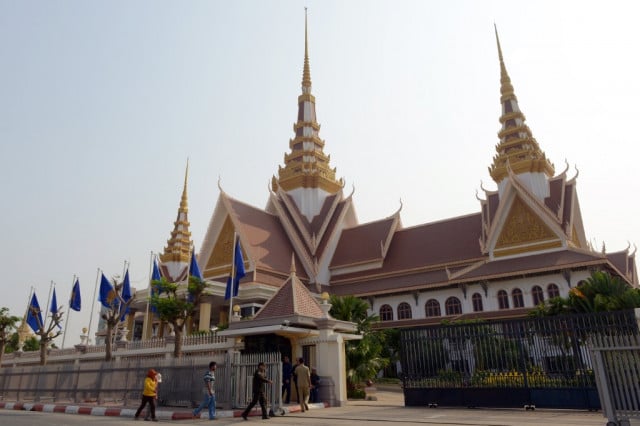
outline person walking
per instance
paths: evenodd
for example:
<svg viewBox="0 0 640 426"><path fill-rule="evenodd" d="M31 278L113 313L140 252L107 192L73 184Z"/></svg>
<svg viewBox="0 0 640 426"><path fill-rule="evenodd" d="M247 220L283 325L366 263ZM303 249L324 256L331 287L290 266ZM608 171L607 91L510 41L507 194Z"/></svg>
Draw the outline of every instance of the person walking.
<svg viewBox="0 0 640 426"><path fill-rule="evenodd" d="M155 379L156 385L156 392L155 401L153 401L157 404L158 399L159 387L158 385L162 382L162 378L161 373L157 372L156 373ZM145 421L149 421L151 418L151 406L148 406L144 419Z"/></svg>
<svg viewBox="0 0 640 426"><path fill-rule="evenodd" d="M308 402L309 398L309 394L311 383L310 372L308 367L304 363L304 359L299 357L299 362L294 372L297 378L297 389L302 413L309 409Z"/></svg>
<svg viewBox="0 0 640 426"><path fill-rule="evenodd" d="M204 407L208 407L209 420L214 420L216 412L215 383L215 371L217 367L217 363L213 361L209 363L209 369L203 376L204 383L203 392L203 400L199 406L193 412L193 418L200 418L200 414Z"/></svg>
<svg viewBox="0 0 640 426"><path fill-rule="evenodd" d="M146 405L149 404L151 413L151 421L157 422L158 421L155 415L155 405L154 401L156 397L157 393L156 391L157 385L156 377L157 373L154 369L149 369L145 378L144 383L143 391L141 404L137 410L134 417L135 420L139 420L140 414Z"/></svg>
<svg viewBox="0 0 640 426"><path fill-rule="evenodd" d="M284 403L289 405L291 396L291 384L293 369L293 367L288 356L284 356L283 360L282 371L282 398Z"/></svg>
<svg viewBox="0 0 640 426"><path fill-rule="evenodd" d="M266 366L264 362L260 362L253 376L252 391L253 395L252 400L242 413L242 417L244 420L248 420L247 416L253 407L254 407L259 401L262 413L262 419L269 419L266 408L265 391L265 383L271 384L273 382L266 377Z"/></svg>

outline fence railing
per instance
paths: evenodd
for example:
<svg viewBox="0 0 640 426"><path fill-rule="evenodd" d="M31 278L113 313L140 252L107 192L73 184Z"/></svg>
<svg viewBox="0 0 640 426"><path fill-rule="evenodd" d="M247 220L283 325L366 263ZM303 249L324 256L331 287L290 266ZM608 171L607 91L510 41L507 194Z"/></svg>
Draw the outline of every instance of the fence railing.
<svg viewBox="0 0 640 426"><path fill-rule="evenodd" d="M599 342L603 345L592 348L591 352L594 363L595 376L598 387L603 414L608 420L607 426L620 425L630 425L629 419L640 419L640 338L615 339L605 342Z"/></svg>
<svg viewBox="0 0 640 426"><path fill-rule="evenodd" d="M152 358L170 355L173 351L175 338L171 336L167 338L154 338L149 340L125 342L120 341L113 345L112 355L115 359ZM227 347L232 344L226 337L220 336L215 333L207 333L183 336L183 352L185 356L204 356L213 354L221 347ZM73 348L58 349L54 347L48 351L47 364L64 363L69 362L69 358L74 358L81 362L96 360L104 356L107 347L103 344L99 345L83 346L79 345ZM11 366L35 365L40 363L40 352L39 350L25 352L5 354L2 360L2 367Z"/></svg>
<svg viewBox="0 0 640 426"><path fill-rule="evenodd" d="M402 370L406 405L501 406L506 407L529 406L549 408L600 408L593 356L590 347L612 347L607 343L638 339L639 332L634 311L619 311L599 313L499 321L467 322L436 327L401 330Z"/></svg>

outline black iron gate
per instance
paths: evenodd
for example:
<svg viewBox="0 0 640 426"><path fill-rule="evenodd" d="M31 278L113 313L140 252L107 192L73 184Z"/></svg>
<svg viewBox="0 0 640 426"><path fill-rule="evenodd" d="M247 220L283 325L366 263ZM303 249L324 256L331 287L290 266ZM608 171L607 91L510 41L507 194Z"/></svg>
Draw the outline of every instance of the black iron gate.
<svg viewBox="0 0 640 426"><path fill-rule="evenodd" d="M633 310L601 313L501 321L468 321L456 324L401 330L401 355L405 402L405 406L526 407L587 409L596 411L600 406L591 360L588 348L615 335L639 335Z"/></svg>

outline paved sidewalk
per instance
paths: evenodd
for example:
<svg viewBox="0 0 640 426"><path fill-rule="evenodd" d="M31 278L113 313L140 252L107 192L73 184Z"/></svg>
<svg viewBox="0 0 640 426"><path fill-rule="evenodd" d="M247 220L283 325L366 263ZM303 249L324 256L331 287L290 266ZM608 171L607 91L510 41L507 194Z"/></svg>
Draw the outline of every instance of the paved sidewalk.
<svg viewBox="0 0 640 426"><path fill-rule="evenodd" d="M85 404L80 405L76 404L55 404L24 402L0 402L0 409L31 411L50 413L79 414L86 415L130 418L134 418L138 405L125 407L116 405L100 406ZM194 419L192 413L192 409L177 407L156 407L156 417L160 420L181 420ZM216 418L228 418L241 417L243 409L229 410L216 409ZM300 412L300 406L292 404L277 411L277 415L285 415ZM328 408L328 405L321 403L309 403L310 409L314 410ZM261 416L259 405L256 409L252 410L249 416ZM208 420L208 412L202 412L198 418Z"/></svg>
<svg viewBox="0 0 640 426"><path fill-rule="evenodd" d="M374 401L354 400L341 407L328 407L323 404L310 404L311 410L302 414L298 405L286 406L284 416L279 415L269 420L270 426L287 425L296 425L323 426L329 424L336 426L351 426L364 424L381 425L389 425L398 424L402 426L418 425L475 426L549 426L553 425L572 426L604 426L607 422L601 412L594 412L574 410L549 410L539 409L532 411L526 411L522 409L483 409L404 407L403 393L395 391L379 390ZM127 424L127 419L132 421L137 406L104 406L0 402L0 417L3 410L18 410L87 415L118 417ZM200 416L200 420L193 420L190 409L159 407L156 415L161 422L181 420L185 423L209 423L206 412ZM242 410L217 410L217 424L247 424L240 418ZM253 411L249 420L261 422L259 408Z"/></svg>

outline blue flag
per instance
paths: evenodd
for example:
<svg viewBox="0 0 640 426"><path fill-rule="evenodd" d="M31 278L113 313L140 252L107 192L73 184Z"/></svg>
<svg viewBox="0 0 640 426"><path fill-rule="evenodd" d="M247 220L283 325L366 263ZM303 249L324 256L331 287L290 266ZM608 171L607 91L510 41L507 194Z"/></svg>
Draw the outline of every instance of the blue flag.
<svg viewBox="0 0 640 426"><path fill-rule="evenodd" d="M153 297L155 295L160 295L161 291L160 287L156 284L153 283L156 281L161 281L162 277L157 261L157 258L154 257L152 270L150 290L150 297ZM153 314L157 313L157 307L151 304L150 309Z"/></svg>
<svg viewBox="0 0 640 426"><path fill-rule="evenodd" d="M77 278L73 287L70 298L69 305L70 309L72 309L76 311L80 311L81 309L81 297L80 292L79 281Z"/></svg>
<svg viewBox="0 0 640 426"><path fill-rule="evenodd" d="M121 297L124 303L128 302L132 297L130 281L128 269L126 270L123 282L122 292L121 293ZM125 315L129 313L129 307L127 306L125 310L122 314L120 320L124 320Z"/></svg>
<svg viewBox="0 0 640 426"><path fill-rule="evenodd" d="M235 270L235 274L230 275L227 280L227 283L225 293L225 300L227 300L238 295L239 289L239 285L240 279L246 275L244 267L244 262L240 246L240 242L238 238L235 245L234 258L234 264L232 272Z"/></svg>
<svg viewBox="0 0 640 426"><path fill-rule="evenodd" d="M157 261L158 260L154 258L153 265L151 280L154 281L158 281L162 278Z"/></svg>
<svg viewBox="0 0 640 426"><path fill-rule="evenodd" d="M114 288L110 282L106 278L102 273L99 294L99 300L103 306L107 308L112 309L117 306L117 296Z"/></svg>
<svg viewBox="0 0 640 426"><path fill-rule="evenodd" d="M52 320L54 315L58 313L58 307L56 294L55 287L53 289L53 293L50 307L50 311L52 315ZM57 325L60 330L61 326L59 322Z"/></svg>
<svg viewBox="0 0 640 426"><path fill-rule="evenodd" d="M57 314L58 310L57 300L55 288L53 288L53 294L50 307L50 312L53 314Z"/></svg>
<svg viewBox="0 0 640 426"><path fill-rule="evenodd" d="M203 279L195 257L195 251L192 251L192 252L189 275L197 278L201 280Z"/></svg>
<svg viewBox="0 0 640 426"><path fill-rule="evenodd" d="M32 296L31 302L28 309L27 319L27 323L35 333L39 332L41 327L45 326L44 325L41 312L37 298L35 292L34 292Z"/></svg>

